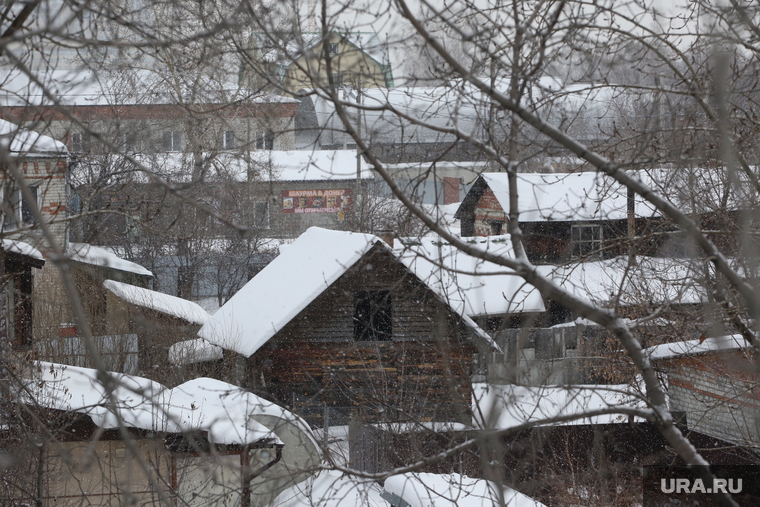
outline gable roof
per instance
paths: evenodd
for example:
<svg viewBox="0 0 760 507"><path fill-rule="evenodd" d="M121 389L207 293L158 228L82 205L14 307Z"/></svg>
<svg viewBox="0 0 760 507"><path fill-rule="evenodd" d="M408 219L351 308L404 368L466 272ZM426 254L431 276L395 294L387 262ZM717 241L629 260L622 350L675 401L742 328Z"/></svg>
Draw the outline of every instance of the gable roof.
<svg viewBox="0 0 760 507"><path fill-rule="evenodd" d="M313 226L291 244L281 249L281 254L252 279L218 310L200 330L198 335L213 344L249 357L254 353L336 281L374 247L385 249L388 253L393 254L389 246L375 235L323 229ZM452 308L480 338L492 344L492 339L468 317Z"/></svg>
<svg viewBox="0 0 760 507"><path fill-rule="evenodd" d="M419 278L459 313L465 313L470 316L495 315L528 312L544 312L545 308L540 292L508 268L474 257L435 237L428 237L415 240L397 241L396 250L401 261ZM493 254L508 257L514 257L509 236L482 237L471 241L474 247Z"/></svg>
<svg viewBox="0 0 760 507"><path fill-rule="evenodd" d="M595 172L580 172L576 173L517 173L518 208L520 213L519 222L568 221L607 220L619 220L627 218L627 190L610 178ZM509 185L507 173L483 173L468 193L454 218L462 218L463 214L472 211L485 191L490 188L503 210L509 211ZM637 217L650 217L659 215L652 205L648 203L640 196L635 195L635 209Z"/></svg>

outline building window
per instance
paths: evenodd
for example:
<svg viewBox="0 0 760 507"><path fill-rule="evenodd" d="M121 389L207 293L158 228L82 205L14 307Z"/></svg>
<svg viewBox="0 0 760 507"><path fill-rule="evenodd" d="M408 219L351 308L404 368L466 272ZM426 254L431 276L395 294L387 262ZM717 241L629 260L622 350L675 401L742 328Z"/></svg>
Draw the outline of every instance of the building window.
<svg viewBox="0 0 760 507"><path fill-rule="evenodd" d="M256 148L259 149L274 150L274 133L270 131L266 132L261 134L256 138Z"/></svg>
<svg viewBox="0 0 760 507"><path fill-rule="evenodd" d="M591 224L585 224L581 225L575 225L571 226L571 245L573 258L590 257L598 257L601 255L602 237L602 232L601 225Z"/></svg>
<svg viewBox="0 0 760 507"><path fill-rule="evenodd" d="M355 296L354 327L354 336L356 341L387 341L392 339L392 308L390 291L356 291Z"/></svg>
<svg viewBox="0 0 760 507"><path fill-rule="evenodd" d="M222 138L222 149L227 150L231 150L235 149L235 136L233 130L226 130Z"/></svg>
<svg viewBox="0 0 760 507"><path fill-rule="evenodd" d="M337 55L339 51L339 44L337 43L330 43L329 46L329 54L332 55Z"/></svg>
<svg viewBox="0 0 760 507"><path fill-rule="evenodd" d="M267 202L254 202L254 217L253 227L261 229L270 229L270 220L269 207Z"/></svg>
<svg viewBox="0 0 760 507"><path fill-rule="evenodd" d="M163 145L164 151L169 152L176 152L182 150L181 133L178 131L163 131Z"/></svg>
<svg viewBox="0 0 760 507"><path fill-rule="evenodd" d="M85 133L77 132L71 134L71 151L74 153L81 153L87 151L88 145L88 137Z"/></svg>
<svg viewBox="0 0 760 507"><path fill-rule="evenodd" d="M7 273L6 301L7 319L7 328L8 340L14 346L21 347L32 344L32 318L33 312L31 295L32 291L32 281L31 266L10 266L6 263Z"/></svg>
<svg viewBox="0 0 760 507"><path fill-rule="evenodd" d="M13 186L9 186L2 189L2 210L4 217L3 223L5 230L13 229L25 225L33 225L36 221L33 210L39 208L39 185L28 185L33 201L31 202L24 198L20 188Z"/></svg>
<svg viewBox="0 0 760 507"><path fill-rule="evenodd" d="M490 227L490 235L503 235L504 223L506 223L502 220L490 220L486 223L488 223Z"/></svg>

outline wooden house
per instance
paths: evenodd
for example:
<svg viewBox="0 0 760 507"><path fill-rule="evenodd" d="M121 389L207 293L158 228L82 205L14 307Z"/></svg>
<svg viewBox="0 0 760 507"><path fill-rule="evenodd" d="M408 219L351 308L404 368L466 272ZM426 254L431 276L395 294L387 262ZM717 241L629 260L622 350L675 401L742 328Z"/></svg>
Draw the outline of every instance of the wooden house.
<svg viewBox="0 0 760 507"><path fill-rule="evenodd" d="M568 174L517 173L517 185L519 216L518 220L524 236L523 243L530 261L538 264L557 263L572 260L600 260L626 254L630 244L627 240L631 235L640 236L649 234L649 239L638 245L638 254L651 255L662 251L665 246L664 236L652 235L664 227L665 223L658 213L639 196L631 196L618 185L593 171ZM461 220L462 236L485 236L506 234L510 197L508 177L507 173L483 173L474 183L454 216Z"/></svg>
<svg viewBox="0 0 760 507"><path fill-rule="evenodd" d="M446 421L467 419L470 405L470 378L475 367L473 360L479 346L491 347L490 338L467 316L456 311L443 297L400 262L389 245L372 235L311 228L293 243L282 249L281 254L236 294L201 328L199 335L209 342L244 358L244 386L288 405L313 423L330 408L332 424L339 424L358 412L373 421L398 421L419 420Z"/></svg>

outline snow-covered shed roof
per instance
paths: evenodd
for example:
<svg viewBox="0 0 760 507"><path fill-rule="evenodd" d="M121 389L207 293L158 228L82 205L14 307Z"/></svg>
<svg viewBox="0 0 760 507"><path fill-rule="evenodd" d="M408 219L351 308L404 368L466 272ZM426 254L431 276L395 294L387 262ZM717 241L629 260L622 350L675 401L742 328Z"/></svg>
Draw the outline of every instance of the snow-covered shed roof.
<svg viewBox="0 0 760 507"><path fill-rule="evenodd" d="M386 243L374 235L331 230L312 227L300 236L292 244L280 249L280 255L253 278L220 308L199 331L199 336L211 343L249 357L286 325L376 245L392 251ZM492 339L465 314L458 312L468 326L483 340L492 344ZM299 287L296 293L292 287Z"/></svg>
<svg viewBox="0 0 760 507"><path fill-rule="evenodd" d="M737 334L725 336L668 343L657 345L645 349L645 353L651 360L670 359L683 356L702 354L712 352L727 352L747 348L751 346L742 336Z"/></svg>
<svg viewBox="0 0 760 507"><path fill-rule="evenodd" d="M550 419L562 416L581 415L589 411L625 407L645 408L645 402L627 385L578 385L570 387L558 386L542 386L494 385L475 382L473 386L473 425L478 428L506 429L533 422L548 420L544 425L571 425L620 423L628 421L628 417L620 414L597 415L593 417L580 417L574 420L552 423Z"/></svg>
<svg viewBox="0 0 760 507"><path fill-rule="evenodd" d="M7 239L3 239L2 244L3 250L7 252L11 252L45 262L45 259L41 252L27 243L15 240Z"/></svg>
<svg viewBox="0 0 760 507"><path fill-rule="evenodd" d="M109 268L132 273L140 275L152 277L153 273L140 265L130 261L121 258L106 249L102 247L81 243L75 243L71 242L69 246L67 254L72 261Z"/></svg>
<svg viewBox="0 0 760 507"><path fill-rule="evenodd" d="M497 315L510 313L543 312L545 308L541 294L510 269L466 254L450 244L436 238L425 237L420 239L396 241L396 250L401 261L418 277L460 313L465 313L471 317L485 315ZM510 258L514 257L509 236L495 236L471 239L472 246L489 253Z"/></svg>
<svg viewBox="0 0 760 507"><path fill-rule="evenodd" d="M410 507L491 507L497 505L508 507L545 507L543 504L515 490L488 480L472 478L455 473L447 474L421 473L403 473L386 478L384 485L384 497L389 494L392 500L401 499Z"/></svg>
<svg viewBox="0 0 760 507"><path fill-rule="evenodd" d="M685 304L703 303L706 297L705 289L699 282L703 277L704 264L701 260L637 256L635 265L630 265L630 260L627 255L605 260L586 262L575 262L558 266L548 265L536 266L538 272L579 297L591 300L596 303L605 304L619 296L619 304L624 305L638 304L644 301L655 303L667 302Z"/></svg>
<svg viewBox="0 0 760 507"><path fill-rule="evenodd" d="M66 145L52 138L24 128L10 122L4 120L0 120L0 146L14 154L21 154L25 156L64 156L68 153Z"/></svg>
<svg viewBox="0 0 760 507"><path fill-rule="evenodd" d="M98 377L98 370L38 361L34 379L27 386L27 396L42 407L87 414L97 426L106 429L117 428L121 424L134 428L152 431L175 433L191 431L206 431L210 442L216 444L248 444L262 441L279 442L277 436L269 429L251 419L252 414L270 411L273 404L232 384L209 378L197 378L171 389L146 378L115 373L108 373L116 386L110 397Z"/></svg>
<svg viewBox="0 0 760 507"><path fill-rule="evenodd" d="M205 310L196 303L174 296L116 281L112 280L104 280L103 285L118 297L126 302L166 314L196 324L203 325L210 316Z"/></svg>

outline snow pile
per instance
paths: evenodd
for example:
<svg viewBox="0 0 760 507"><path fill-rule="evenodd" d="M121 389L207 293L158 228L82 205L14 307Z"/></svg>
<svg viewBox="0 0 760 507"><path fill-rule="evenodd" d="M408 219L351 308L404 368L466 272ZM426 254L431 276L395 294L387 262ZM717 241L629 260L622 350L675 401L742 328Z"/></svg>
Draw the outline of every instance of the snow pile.
<svg viewBox="0 0 760 507"><path fill-rule="evenodd" d="M0 120L0 146L11 153L28 155L64 155L68 154L66 146L62 143L52 138L21 127L15 124L4 120Z"/></svg>
<svg viewBox="0 0 760 507"><path fill-rule="evenodd" d="M12 252L21 255L44 261L44 257L40 251L25 242L7 239L3 239L2 244L3 250L7 252Z"/></svg>
<svg viewBox="0 0 760 507"><path fill-rule="evenodd" d="M480 428L506 429L533 422L548 420L540 425L570 425L624 423L628 421L628 416L614 413L589 417L581 417L569 421L553 422L549 419L558 417L581 416L588 411L610 409L617 407L628 407L645 408L645 402L627 385L579 385L570 387L550 386L531 387L514 385L494 385L475 383L473 387L473 425Z"/></svg>
<svg viewBox="0 0 760 507"><path fill-rule="evenodd" d="M385 482L384 489L393 500L399 498L411 507L490 507L501 504L505 507L544 507L542 503L536 501L531 498L508 487L499 485L491 481L472 478L458 474L406 473L389 477Z"/></svg>
<svg viewBox="0 0 760 507"><path fill-rule="evenodd" d="M483 315L497 315L509 313L538 312L545 311L543 300L538 290L527 284L510 269L466 254L455 247L436 238L425 237L418 240L401 240L396 242L395 249L404 265L422 280L456 311L472 317ZM514 258L509 236L492 236L492 237L467 240L474 247L484 252L509 258Z"/></svg>
<svg viewBox="0 0 760 507"><path fill-rule="evenodd" d="M358 506L373 507L386 507L390 506L380 495L380 487L376 482L347 475L337 471L324 471L284 491L271 503L269 507L354 507Z"/></svg>
<svg viewBox="0 0 760 507"><path fill-rule="evenodd" d="M69 243L69 247L67 254L72 261L109 268L145 276L153 276L152 272L137 264L119 257L104 248L83 243Z"/></svg>
<svg viewBox="0 0 760 507"><path fill-rule="evenodd" d="M27 396L42 407L87 414L97 426L107 429L119 427L120 423L128 427L161 432L177 433L191 431L206 431L211 444L247 444L264 440L280 442L272 431L251 419L252 414L270 411L273 404L232 384L209 378L197 378L171 389L146 378L115 373L99 372L93 369L42 362L38 362L36 378L28 384ZM110 397L99 378L107 374L114 386Z"/></svg>
<svg viewBox="0 0 760 507"><path fill-rule="evenodd" d="M693 340L662 344L645 349L645 354L652 360L665 359L669 359L687 355L693 355L714 352L732 351L750 347L751 346L740 334L710 338Z"/></svg>
<svg viewBox="0 0 760 507"><path fill-rule="evenodd" d="M176 366L179 366L201 362L214 361L223 359L223 349L200 338L175 343L169 348L168 357L169 362Z"/></svg>
<svg viewBox="0 0 760 507"><path fill-rule="evenodd" d="M196 324L203 325L211 316L197 304L181 298L112 280L105 280L102 285L121 299L129 303L156 311Z"/></svg>

